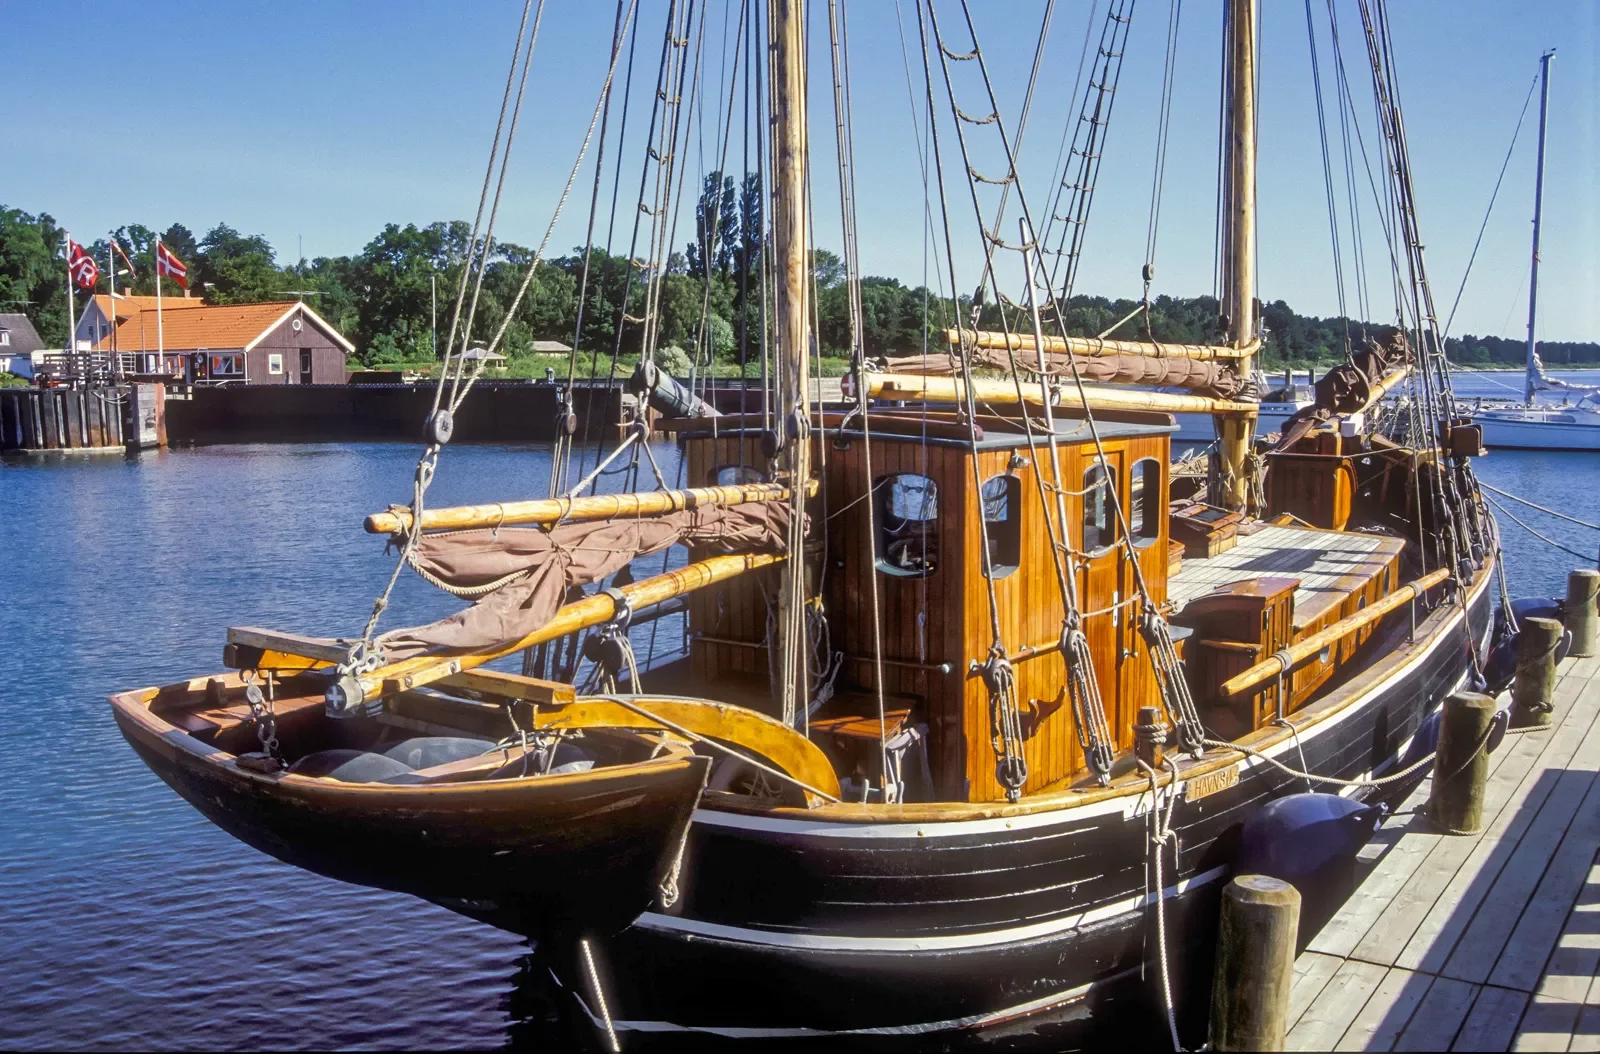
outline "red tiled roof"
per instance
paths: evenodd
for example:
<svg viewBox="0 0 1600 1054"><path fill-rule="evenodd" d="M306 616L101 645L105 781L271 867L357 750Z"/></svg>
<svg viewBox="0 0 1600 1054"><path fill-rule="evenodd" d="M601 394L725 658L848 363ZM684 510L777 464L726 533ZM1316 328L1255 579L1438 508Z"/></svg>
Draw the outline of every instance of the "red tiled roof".
<svg viewBox="0 0 1600 1054"><path fill-rule="evenodd" d="M163 297L160 324L161 345L167 351L243 349L253 345L298 305L296 301L271 302L248 304L212 305L193 299ZM155 297L119 297L116 302L115 347L122 352L156 349L158 332ZM340 343L348 343L308 307L299 305L310 321L321 326ZM94 350L110 350L112 337L108 334Z"/></svg>

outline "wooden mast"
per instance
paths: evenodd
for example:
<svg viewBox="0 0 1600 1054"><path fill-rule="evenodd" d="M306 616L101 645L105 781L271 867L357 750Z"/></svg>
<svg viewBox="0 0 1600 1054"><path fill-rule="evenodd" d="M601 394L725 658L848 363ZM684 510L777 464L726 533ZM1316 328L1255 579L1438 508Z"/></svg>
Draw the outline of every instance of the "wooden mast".
<svg viewBox="0 0 1600 1054"><path fill-rule="evenodd" d="M1255 311L1256 137L1255 70L1256 52L1256 0L1229 0L1227 22L1229 41L1223 87L1228 99L1228 189L1224 215L1226 232L1223 309L1227 316L1230 342L1237 349L1253 348L1256 329ZM1220 503L1230 508L1242 508L1248 500L1249 488L1246 466L1253 441L1256 411L1220 414L1224 494ZM1236 363L1241 376L1248 379L1254 367L1254 354L1243 354Z"/></svg>
<svg viewBox="0 0 1600 1054"><path fill-rule="evenodd" d="M797 708L804 709L807 697L803 607L805 587L803 544L805 488L792 483L810 478L808 415L802 410L809 393L807 370L810 341L808 300L810 265L807 206L808 150L804 0L768 0L771 101L770 125L774 180L772 240L778 278L775 288L778 414L775 421L780 446L778 460L794 494L790 536L790 559L780 592L778 659L779 673L778 696L785 720L793 723Z"/></svg>

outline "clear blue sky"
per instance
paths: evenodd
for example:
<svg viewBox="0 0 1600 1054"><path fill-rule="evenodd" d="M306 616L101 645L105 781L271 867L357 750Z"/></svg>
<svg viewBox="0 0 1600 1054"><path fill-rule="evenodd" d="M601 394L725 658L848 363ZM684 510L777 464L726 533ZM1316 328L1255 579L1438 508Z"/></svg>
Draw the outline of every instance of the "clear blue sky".
<svg viewBox="0 0 1600 1054"><path fill-rule="evenodd" d="M471 217L520 6L512 3L169 3L158 5L11 4L0 203L52 215L86 240L122 223L185 224L200 234L219 221L268 238L286 262L302 237L306 257L357 252L385 223ZM1600 7L1591 0L1418 2L1395 3L1395 36L1427 254L1441 313L1448 311L1541 50L1555 46L1541 297L1543 339L1600 339L1600 116ZM1260 196L1261 295L1318 315L1336 310L1302 3L1266 0L1263 24ZM850 8L859 223L865 272L922 280L922 190L895 3L858 0ZM500 233L525 245L538 242L590 116L610 40L612 4L548 0ZM1079 283L1081 291L1136 297L1144 241L1167 4L1140 3ZM1218 26L1215 4L1189 2L1183 16L1157 290L1185 296L1211 291ZM1519 336L1524 324L1536 101L1524 130L1453 331ZM1087 5L1060 3L1021 166L1035 211L1042 213L1085 28ZM1043 0L975 4L980 38L1013 127ZM838 247L831 94L820 2L814 2L813 141L818 242ZM971 289L979 259L970 206L955 198L961 287ZM645 0L637 79L653 81L664 3ZM1349 73L1366 92L1365 60L1354 2L1338 0ZM709 0L707 124L721 73L724 0ZM581 242L588 194L579 190L554 238L557 253ZM713 127L690 138L690 178L716 166ZM966 43L957 2L939 0L940 21L958 48ZM1366 238L1373 286L1386 287L1381 240ZM922 76L910 3L902 3L914 77ZM635 137L622 177L626 203L639 183ZM966 82L961 99L970 113L985 110ZM1331 59L1323 40L1323 72L1331 103ZM676 241L687 242L693 220L683 220Z"/></svg>

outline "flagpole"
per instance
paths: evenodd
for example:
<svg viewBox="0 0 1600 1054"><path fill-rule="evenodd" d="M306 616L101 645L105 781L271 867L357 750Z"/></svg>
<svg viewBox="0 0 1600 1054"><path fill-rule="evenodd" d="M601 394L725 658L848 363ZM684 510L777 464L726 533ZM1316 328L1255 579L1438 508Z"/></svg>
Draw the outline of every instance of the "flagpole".
<svg viewBox="0 0 1600 1054"><path fill-rule="evenodd" d="M70 232L64 231L64 254L67 265L67 278L66 287L69 316L69 324L67 336L66 349L69 355L68 369L70 369L70 354L75 352L75 300L73 292L74 278L72 272L71 243Z"/></svg>
<svg viewBox="0 0 1600 1054"><path fill-rule="evenodd" d="M161 251L161 244L157 236L155 243L154 265L155 271L158 325L158 348L156 362L156 369L150 372L155 373L159 372L164 364L164 338L162 324L162 305L161 282L162 271L160 255Z"/></svg>
<svg viewBox="0 0 1600 1054"><path fill-rule="evenodd" d="M118 361L115 348L115 326L114 322L115 314L114 300L115 296L116 246L114 239L108 238L108 280L109 284L108 307L110 314L110 322L109 343L104 350L109 354L110 372L114 377L118 372Z"/></svg>

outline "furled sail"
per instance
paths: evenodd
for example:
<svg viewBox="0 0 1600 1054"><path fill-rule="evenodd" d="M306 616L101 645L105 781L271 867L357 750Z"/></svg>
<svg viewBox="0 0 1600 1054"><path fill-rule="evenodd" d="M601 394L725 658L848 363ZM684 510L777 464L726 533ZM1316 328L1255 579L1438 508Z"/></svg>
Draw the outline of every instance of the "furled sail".
<svg viewBox="0 0 1600 1054"><path fill-rule="evenodd" d="M1083 381L1094 383L1121 383L1160 387L1180 387L1218 398L1230 399L1240 394L1244 386L1239 374L1228 363L1188 358L1114 354L1093 357L1047 350L1044 357L1051 377L1070 376L1074 363ZM887 373L944 375L952 372L950 356L920 355L887 358ZM975 362L1010 373L1013 361L1004 349L976 347L970 350ZM1024 372L1037 372L1037 351L1015 352L1017 368Z"/></svg>
<svg viewBox="0 0 1600 1054"><path fill-rule="evenodd" d="M1369 339L1364 347L1354 352L1350 362L1327 371L1316 383L1314 403L1296 412L1286 424L1275 450L1287 449L1317 426L1339 415L1358 412L1366 408L1382 390L1386 376L1392 367L1402 365L1411 361L1411 351L1403 331L1392 326L1378 331L1378 339Z"/></svg>
<svg viewBox="0 0 1600 1054"><path fill-rule="evenodd" d="M433 649L474 650L524 638L554 617L571 589L599 581L635 560L680 543L728 552L783 551L790 507L777 501L736 506L687 509L658 517L560 525L548 531L534 528L473 529L421 536L411 557L412 566L427 580L458 595L478 597L471 606L435 623L390 631L376 641L390 663Z"/></svg>

